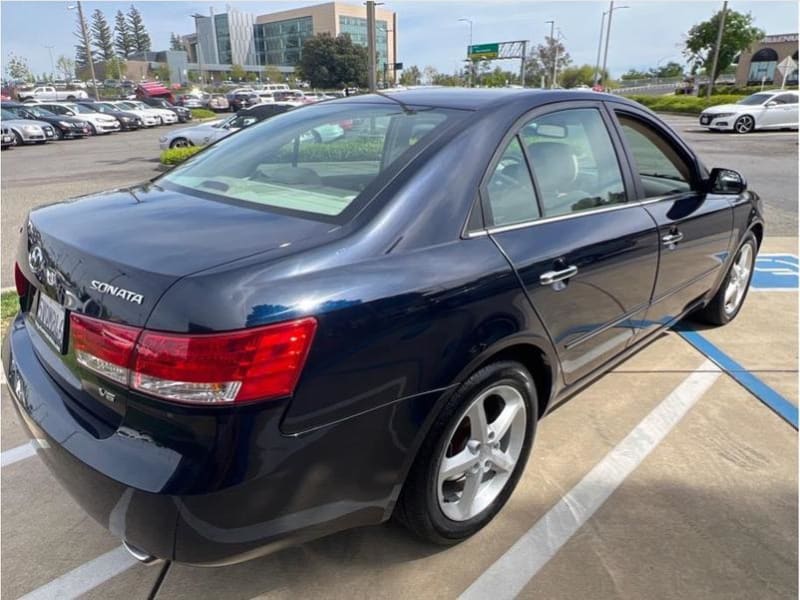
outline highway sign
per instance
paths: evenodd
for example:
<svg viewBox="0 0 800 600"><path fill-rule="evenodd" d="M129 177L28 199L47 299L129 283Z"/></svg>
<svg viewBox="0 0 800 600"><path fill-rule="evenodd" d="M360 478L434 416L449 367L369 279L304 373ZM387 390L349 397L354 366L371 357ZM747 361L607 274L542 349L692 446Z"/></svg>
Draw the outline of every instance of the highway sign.
<svg viewBox="0 0 800 600"><path fill-rule="evenodd" d="M471 60L486 60L498 58L500 43L487 43L489 44L472 45L468 47L468 55Z"/></svg>

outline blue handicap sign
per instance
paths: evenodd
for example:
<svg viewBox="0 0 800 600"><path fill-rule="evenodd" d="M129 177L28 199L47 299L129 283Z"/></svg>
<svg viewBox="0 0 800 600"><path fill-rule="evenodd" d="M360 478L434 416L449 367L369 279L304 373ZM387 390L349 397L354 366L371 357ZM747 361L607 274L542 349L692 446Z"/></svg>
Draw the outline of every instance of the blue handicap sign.
<svg viewBox="0 0 800 600"><path fill-rule="evenodd" d="M751 285L752 289L767 291L786 291L798 289L798 257L791 254L761 254L757 257Z"/></svg>

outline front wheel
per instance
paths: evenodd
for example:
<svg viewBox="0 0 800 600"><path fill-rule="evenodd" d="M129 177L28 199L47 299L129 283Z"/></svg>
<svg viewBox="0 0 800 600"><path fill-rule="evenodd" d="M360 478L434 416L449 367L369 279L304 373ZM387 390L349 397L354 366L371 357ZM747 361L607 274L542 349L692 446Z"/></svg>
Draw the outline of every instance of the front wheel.
<svg viewBox="0 0 800 600"><path fill-rule="evenodd" d="M95 125L91 123L90 124L91 135L95 136L98 135L98 131Z"/></svg>
<svg viewBox="0 0 800 600"><path fill-rule="evenodd" d="M537 397L532 377L523 365L511 360L489 364L472 375L445 404L420 449L402 490L395 513L396 518L418 536L433 543L448 545L456 543L478 532L500 511L513 491L525 466L534 436L537 418Z"/></svg>
<svg viewBox="0 0 800 600"><path fill-rule="evenodd" d="M13 132L14 136L13 145L16 146L21 146L25 143L22 137L18 132L15 131Z"/></svg>
<svg viewBox="0 0 800 600"><path fill-rule="evenodd" d="M734 129L737 133L742 134L750 133L754 130L755 126L755 122L752 116L748 115L743 115L736 120L734 124Z"/></svg>
<svg viewBox="0 0 800 600"><path fill-rule="evenodd" d="M740 310L748 291L752 277L758 245L755 237L750 231L745 238L734 258L727 274L715 295L706 307L697 313L697 319L715 325L722 325L726 324L735 318Z"/></svg>
<svg viewBox="0 0 800 600"><path fill-rule="evenodd" d="M177 138L171 142L169 148L180 148L189 147L193 145L190 141L184 138Z"/></svg>

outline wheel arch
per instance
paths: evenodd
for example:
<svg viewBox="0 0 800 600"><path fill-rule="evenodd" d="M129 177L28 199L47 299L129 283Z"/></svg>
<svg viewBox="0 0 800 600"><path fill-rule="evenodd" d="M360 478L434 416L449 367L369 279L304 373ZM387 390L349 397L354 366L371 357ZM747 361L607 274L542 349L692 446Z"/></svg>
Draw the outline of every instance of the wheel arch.
<svg viewBox="0 0 800 600"><path fill-rule="evenodd" d="M760 221L756 221L749 229L754 235L757 241L757 246L759 249L762 243L764 232L764 226Z"/></svg>

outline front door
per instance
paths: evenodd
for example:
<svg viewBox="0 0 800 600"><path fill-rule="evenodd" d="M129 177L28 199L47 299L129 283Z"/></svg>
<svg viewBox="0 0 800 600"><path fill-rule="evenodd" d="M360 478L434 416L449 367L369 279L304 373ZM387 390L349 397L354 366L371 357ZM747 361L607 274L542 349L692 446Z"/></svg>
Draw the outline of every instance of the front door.
<svg viewBox="0 0 800 600"><path fill-rule="evenodd" d="M696 169L696 161L688 154L688 150L669 132L633 109L614 108L634 171L638 174L637 186L642 204L658 225L660 256L657 281L653 291L652 305L640 335L644 335L661 326L672 322L689 309L716 285L728 253L731 240L733 212L727 197L705 194L702 174Z"/></svg>
<svg viewBox="0 0 800 600"><path fill-rule="evenodd" d="M581 103L574 108L554 110L533 116L510 142L482 193L490 235L516 270L535 311L547 329L560 360L565 383L572 384L623 350L634 335L637 324L644 318L656 276L659 243L653 220L639 204L627 202L631 183L623 175L608 128L610 120L596 103Z"/></svg>
<svg viewBox="0 0 800 600"><path fill-rule="evenodd" d="M783 127L798 127L798 93L794 92L786 92L773 97L766 107L762 116L762 125L766 127L778 128Z"/></svg>

